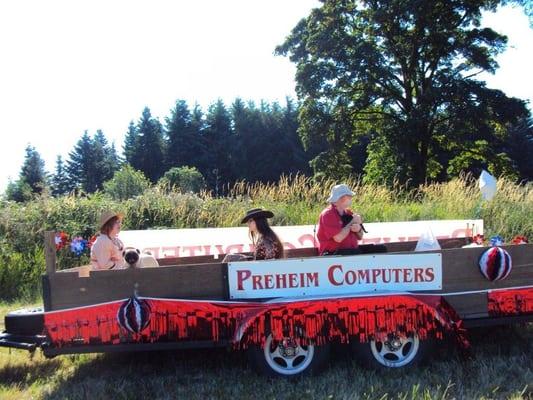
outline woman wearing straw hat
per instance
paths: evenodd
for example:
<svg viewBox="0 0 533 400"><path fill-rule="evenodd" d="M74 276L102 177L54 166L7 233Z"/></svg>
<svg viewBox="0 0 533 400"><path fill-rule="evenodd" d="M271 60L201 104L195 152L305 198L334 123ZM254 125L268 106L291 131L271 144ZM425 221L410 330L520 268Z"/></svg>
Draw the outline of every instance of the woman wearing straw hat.
<svg viewBox="0 0 533 400"><path fill-rule="evenodd" d="M334 186L328 199L329 206L321 212L319 219L317 237L319 244L319 254L322 255L353 253L357 253L358 241L362 239L363 235L362 219L359 214L353 214L349 208L354 194L346 184L340 184Z"/></svg>
<svg viewBox="0 0 533 400"><path fill-rule="evenodd" d="M110 211L106 211L101 215L99 227L100 227L100 233L91 248L91 264L94 269L116 269L125 267L122 253L124 246L118 237L120 230L123 216L121 214Z"/></svg>

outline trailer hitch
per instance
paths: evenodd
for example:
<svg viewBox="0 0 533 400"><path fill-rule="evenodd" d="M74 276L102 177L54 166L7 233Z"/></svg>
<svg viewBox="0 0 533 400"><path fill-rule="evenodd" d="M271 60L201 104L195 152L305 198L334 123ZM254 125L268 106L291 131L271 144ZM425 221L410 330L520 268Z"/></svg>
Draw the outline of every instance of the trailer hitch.
<svg viewBox="0 0 533 400"><path fill-rule="evenodd" d="M46 336L42 335L34 335L28 336L11 334L3 331L0 335L0 347L14 348L17 349L27 350L32 353L39 347L46 342Z"/></svg>

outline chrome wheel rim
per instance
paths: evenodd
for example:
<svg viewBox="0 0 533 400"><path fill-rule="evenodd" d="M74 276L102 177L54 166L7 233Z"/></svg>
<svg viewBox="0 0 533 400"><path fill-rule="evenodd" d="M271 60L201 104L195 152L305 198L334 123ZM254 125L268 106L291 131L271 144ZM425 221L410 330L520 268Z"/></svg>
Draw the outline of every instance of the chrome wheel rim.
<svg viewBox="0 0 533 400"><path fill-rule="evenodd" d="M289 338L284 339L278 343L274 343L271 335L269 335L265 341L264 350L264 356L267 363L271 369L280 374L285 375L295 375L301 373L307 369L312 361L314 356L314 345L301 346L300 344Z"/></svg>
<svg viewBox="0 0 533 400"><path fill-rule="evenodd" d="M420 341L417 335L407 336L390 335L385 341L370 341L370 347L374 358L382 365L391 368L397 368L402 367L410 363L418 353L420 345Z"/></svg>

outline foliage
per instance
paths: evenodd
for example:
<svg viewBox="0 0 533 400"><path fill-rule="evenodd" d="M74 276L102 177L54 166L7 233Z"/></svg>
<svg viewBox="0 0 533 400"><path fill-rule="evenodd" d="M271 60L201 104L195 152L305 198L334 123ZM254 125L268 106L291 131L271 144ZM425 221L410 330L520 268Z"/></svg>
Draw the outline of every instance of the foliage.
<svg viewBox="0 0 533 400"><path fill-rule="evenodd" d="M127 141L127 145L131 145L131 147L125 147L124 150L126 157L134 169L142 171L151 182L156 182L163 174L165 170L164 162L166 149L163 134L163 128L160 122L152 116L149 108L145 106L141 117L133 131L131 125L128 132Z"/></svg>
<svg viewBox="0 0 533 400"><path fill-rule="evenodd" d="M86 130L69 155L67 165L68 181L70 185L70 189L80 189L87 193L92 193L103 188L103 183L112 178L114 173L118 168L118 158L114 146L109 146L105 137L102 131L98 130L94 136L91 138Z"/></svg>
<svg viewBox="0 0 533 400"><path fill-rule="evenodd" d="M163 187L169 189L174 189L183 192L192 192L197 193L206 188L205 180L201 173L194 167L183 166L181 167L174 167L167 171L159 181L159 184Z"/></svg>
<svg viewBox="0 0 533 400"><path fill-rule="evenodd" d="M9 182L5 194L5 198L10 201L21 202L25 202L30 200L34 197L32 189L30 185L24 180L20 179L13 182Z"/></svg>
<svg viewBox="0 0 533 400"><path fill-rule="evenodd" d="M69 179L63 160L61 156L57 156L55 172L51 180L52 194L56 196L61 195L68 193L71 187L70 179Z"/></svg>
<svg viewBox="0 0 533 400"><path fill-rule="evenodd" d="M143 173L134 169L129 164L125 164L120 170L115 173L112 179L104 183L104 192L110 196L115 200L126 200L142 194L150 185L150 181L145 177Z"/></svg>
<svg viewBox="0 0 533 400"><path fill-rule="evenodd" d="M477 1L455 1L381 0L349 1L321 0L322 4L297 24L283 44L277 47L276 52L289 57L296 65L297 94L302 103L299 116L300 130L304 143L315 142L321 138L327 142L327 162L317 161L315 167L325 168L326 176L334 168L345 169L345 152L354 145L356 138L372 134L378 143L385 143L390 147L385 164L395 164L394 170L400 169L398 179L415 187L430 178L447 179L447 167L452 176L465 167L465 154L479 154L484 165L500 172L509 172L511 164L508 155L500 150L506 138L502 125L515 123L529 114L524 102L507 96L499 90L491 89L475 77L483 71L492 73L497 69L496 56L505 49L507 38L488 28L480 28L482 10L494 11L499 2L493 0ZM373 176L369 180L390 180L390 170L385 171L385 176L376 176L376 167L367 165ZM376 148L370 159L376 161ZM473 166L468 171L480 172Z"/></svg>
<svg viewBox="0 0 533 400"><path fill-rule="evenodd" d="M26 182L30 187L33 193L41 194L47 183L47 175L45 171L45 165L44 161L34 147L29 144L26 148L26 153L23 165L22 166L19 178L22 181Z"/></svg>

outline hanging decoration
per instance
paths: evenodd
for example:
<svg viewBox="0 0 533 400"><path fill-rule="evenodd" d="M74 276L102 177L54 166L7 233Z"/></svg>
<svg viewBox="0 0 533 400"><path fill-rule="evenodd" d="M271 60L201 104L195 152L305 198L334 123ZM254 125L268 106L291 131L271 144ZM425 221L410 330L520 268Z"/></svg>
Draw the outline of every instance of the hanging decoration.
<svg viewBox="0 0 533 400"><path fill-rule="evenodd" d="M344 343L354 340L365 342L374 338L382 341L391 333L407 335L416 332L422 340L429 336L440 339L447 333L454 333L463 347L468 346L461 320L441 296L405 295L341 298L272 303L197 301L137 298L45 314L46 333L55 347L94 343L108 344L131 342L143 342L148 343L166 341L193 340L225 341L237 347L246 347L252 344L262 345L267 335L271 333L275 341L291 337L303 343L323 344L328 341L337 340Z"/></svg>
<svg viewBox="0 0 533 400"><path fill-rule="evenodd" d="M499 247L491 247L482 254L479 260L479 267L482 274L490 281L495 281L505 279L510 273L512 269L512 262L511 257L507 251Z"/></svg>

